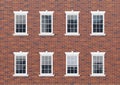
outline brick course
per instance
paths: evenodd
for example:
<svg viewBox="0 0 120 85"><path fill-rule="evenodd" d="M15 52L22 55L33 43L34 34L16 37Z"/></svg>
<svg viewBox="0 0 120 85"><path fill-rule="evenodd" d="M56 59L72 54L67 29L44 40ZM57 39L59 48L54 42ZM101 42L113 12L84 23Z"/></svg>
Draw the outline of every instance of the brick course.
<svg viewBox="0 0 120 85"><path fill-rule="evenodd" d="M120 51L120 23L120 0L0 0L0 50L1 48L0 55L0 85L119 85L120 83L120 57L119 59ZM106 36L102 37L90 36L91 30L91 11L97 11L95 10L106 11L105 16L105 30ZM29 76L27 77L13 77L14 71L14 57L13 52L17 52L18 51L22 51L29 52L28 57L28 72ZM53 69L55 76L53 77L40 77L38 76L40 71L39 66L40 68L39 62L40 64L40 57L39 52L43 52L44 51L50 51L54 52L53 61L54 59L54 71ZM90 52L95 52L97 51L101 51L106 52L105 57L105 72L106 76L104 77L90 77L91 71L91 56ZM78 77L65 77L65 71L66 67L65 62L65 53L63 52L68 52L70 51L76 51L80 52L79 61L79 70L80 76ZM18 10L28 11L28 32L29 36L13 36L14 30L14 15L13 11L20 11ZM70 10L80 11L79 24L79 28L80 36L64 36L66 28L65 15L65 11L72 11ZM39 11L46 11L44 10L53 11L54 11L53 18L54 23L53 30L55 34L54 36L40 36L38 35L40 31L40 16Z"/></svg>

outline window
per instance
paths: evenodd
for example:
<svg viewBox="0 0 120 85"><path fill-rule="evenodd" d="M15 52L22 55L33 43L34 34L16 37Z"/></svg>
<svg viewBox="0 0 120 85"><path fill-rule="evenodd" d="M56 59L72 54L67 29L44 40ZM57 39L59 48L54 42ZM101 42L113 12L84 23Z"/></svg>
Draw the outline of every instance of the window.
<svg viewBox="0 0 120 85"><path fill-rule="evenodd" d="M97 51L99 52L91 52L92 58L92 72L91 76L105 76L104 71L104 58L105 52L101 52Z"/></svg>
<svg viewBox="0 0 120 85"><path fill-rule="evenodd" d="M23 52L19 51L21 52L14 52L14 76L28 76L27 71L27 56L28 52Z"/></svg>
<svg viewBox="0 0 120 85"><path fill-rule="evenodd" d="M53 32L53 13L55 12L51 11L41 11L39 12L40 14L40 34L38 35L47 36L48 35L49 36L53 36L54 35Z"/></svg>
<svg viewBox="0 0 120 85"><path fill-rule="evenodd" d="M71 35L75 36L73 35L77 36L75 35L80 35L79 32L79 11L68 11L64 12L66 13L66 34L64 35L68 35L73 36Z"/></svg>
<svg viewBox="0 0 120 85"><path fill-rule="evenodd" d="M27 32L27 13L29 12L25 11L23 11L19 10L21 11L14 11L14 20L15 18L14 23L14 35L18 35L21 36L28 35Z"/></svg>
<svg viewBox="0 0 120 85"><path fill-rule="evenodd" d="M40 75L38 76L54 76L53 73L53 54L55 53L51 52L46 52L48 51L44 52L39 52L40 56Z"/></svg>
<svg viewBox="0 0 120 85"><path fill-rule="evenodd" d="M79 57L78 59L79 55L79 52L65 52L66 56L66 75L64 76L79 76Z"/></svg>
<svg viewBox="0 0 120 85"><path fill-rule="evenodd" d="M105 30L104 27L104 20L105 22L104 17L105 11L94 11L90 12L92 13L92 34L90 35L100 36L104 36L105 35L104 30Z"/></svg>

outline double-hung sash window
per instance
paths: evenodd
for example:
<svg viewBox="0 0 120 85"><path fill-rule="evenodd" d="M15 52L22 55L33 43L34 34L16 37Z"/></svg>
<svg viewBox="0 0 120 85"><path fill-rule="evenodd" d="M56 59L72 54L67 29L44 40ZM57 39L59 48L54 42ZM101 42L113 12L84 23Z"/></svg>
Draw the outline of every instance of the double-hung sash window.
<svg viewBox="0 0 120 85"><path fill-rule="evenodd" d="M92 72L91 76L105 76L104 71L105 71L104 68L104 58L105 52L91 52L92 58Z"/></svg>
<svg viewBox="0 0 120 85"><path fill-rule="evenodd" d="M28 52L23 52L19 51L21 52L14 52L14 76L28 76L27 71L27 56Z"/></svg>
<svg viewBox="0 0 120 85"><path fill-rule="evenodd" d="M104 36L105 34L105 25L104 27L105 23L104 25L105 20L104 17L105 11L91 11L92 15L92 34L90 35L100 36Z"/></svg>
<svg viewBox="0 0 120 85"><path fill-rule="evenodd" d="M80 35L79 32L79 11L68 11L64 12L66 13L66 34L64 35L68 35L73 36L71 35L75 36L73 35L77 36L75 35Z"/></svg>
<svg viewBox="0 0 120 85"><path fill-rule="evenodd" d="M14 35L25 36L23 35L28 35L27 32L27 13L29 12L25 11L14 11Z"/></svg>
<svg viewBox="0 0 120 85"><path fill-rule="evenodd" d="M53 73L53 52L49 52L45 51L47 52L40 52L40 76L54 76Z"/></svg>
<svg viewBox="0 0 120 85"><path fill-rule="evenodd" d="M66 56L66 75L64 76L79 76L79 52L65 52Z"/></svg>
<svg viewBox="0 0 120 85"><path fill-rule="evenodd" d="M51 11L42 11L38 12L40 13L40 34L38 35L42 35L45 36L43 35L48 36L46 35L50 36L53 36L54 35L53 32L53 13L55 12Z"/></svg>

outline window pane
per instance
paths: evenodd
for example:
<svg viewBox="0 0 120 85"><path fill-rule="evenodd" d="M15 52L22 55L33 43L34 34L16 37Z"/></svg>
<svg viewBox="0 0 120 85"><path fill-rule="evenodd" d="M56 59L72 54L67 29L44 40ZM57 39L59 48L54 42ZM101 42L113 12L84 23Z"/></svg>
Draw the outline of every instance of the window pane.
<svg viewBox="0 0 120 85"><path fill-rule="evenodd" d="M93 15L93 32L99 33L103 33L103 15Z"/></svg>
<svg viewBox="0 0 120 85"><path fill-rule="evenodd" d="M42 72L43 73L51 73L52 71L52 65L51 56L42 56L42 70L41 68Z"/></svg>
<svg viewBox="0 0 120 85"><path fill-rule="evenodd" d="M72 33L76 33L77 31L77 15L67 15L67 32Z"/></svg>
<svg viewBox="0 0 120 85"><path fill-rule="evenodd" d="M16 15L16 23L19 24L20 22L19 21L19 17L20 19L19 15Z"/></svg>
<svg viewBox="0 0 120 85"><path fill-rule="evenodd" d="M16 15L16 33L25 33L26 31L26 15Z"/></svg>
<svg viewBox="0 0 120 85"><path fill-rule="evenodd" d="M41 23L42 27L42 32L47 33L51 33L52 32L51 28L52 30L52 23L51 19L52 21L51 15L42 15L42 25Z"/></svg>
<svg viewBox="0 0 120 85"><path fill-rule="evenodd" d="M67 73L77 73L77 56L67 56Z"/></svg>
<svg viewBox="0 0 120 85"><path fill-rule="evenodd" d="M19 15L19 23L22 24L23 20L23 15Z"/></svg>
<svg viewBox="0 0 120 85"><path fill-rule="evenodd" d="M103 56L93 56L93 73L103 73Z"/></svg>
<svg viewBox="0 0 120 85"><path fill-rule="evenodd" d="M26 56L16 56L16 73L26 73Z"/></svg>
<svg viewBox="0 0 120 85"><path fill-rule="evenodd" d="M24 14L22 20L23 18L23 22L21 23L26 24L26 16Z"/></svg>
<svg viewBox="0 0 120 85"><path fill-rule="evenodd" d="M42 65L42 73L51 73L51 65Z"/></svg>

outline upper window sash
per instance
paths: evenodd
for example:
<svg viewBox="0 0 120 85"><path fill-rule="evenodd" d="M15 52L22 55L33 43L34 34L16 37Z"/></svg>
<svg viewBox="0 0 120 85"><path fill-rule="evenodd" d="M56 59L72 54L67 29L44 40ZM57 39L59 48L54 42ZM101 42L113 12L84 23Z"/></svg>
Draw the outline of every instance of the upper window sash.
<svg viewBox="0 0 120 85"><path fill-rule="evenodd" d="M40 15L40 31L39 35L42 36L53 36L54 35L53 30L53 15L54 11L49 11L45 10L47 11L39 11ZM48 24L51 24L51 32L42 32L42 28L43 30L42 25L42 20L43 18L41 17L47 15L45 16L49 15L48 16L50 15L51 17L51 23Z"/></svg>
<svg viewBox="0 0 120 85"><path fill-rule="evenodd" d="M65 11L66 17L66 31L65 35L70 36L79 36L80 35L79 32L79 13L81 12L77 11L72 11L74 10L70 11ZM77 32L68 32L68 16L73 16L71 15L75 16L73 15L77 16Z"/></svg>
<svg viewBox="0 0 120 85"><path fill-rule="evenodd" d="M20 10L21 11L14 11L14 34L12 35L19 36L27 36L28 35L27 32L27 17L28 11L24 11ZM26 28L25 26L25 32L16 32L16 23L17 25L16 20L16 16L20 16L18 15L25 15L25 24Z"/></svg>
<svg viewBox="0 0 120 85"><path fill-rule="evenodd" d="M47 52L39 52L40 56L40 75L38 76L54 76L53 71L53 56L54 52L50 52L46 51ZM41 68L42 64L42 57L44 56L51 56L51 73L42 73L42 66Z"/></svg>
<svg viewBox="0 0 120 85"><path fill-rule="evenodd" d="M91 52L91 54L92 58L91 56L92 61L92 65L91 68L92 66L91 72L92 72L91 76L97 76L95 77L99 76L97 77L104 76L105 76L105 57L104 59L105 55L105 52L101 52L97 51L98 52ZM103 73L94 73L93 70L93 58L96 57L98 56L103 58Z"/></svg>
<svg viewBox="0 0 120 85"><path fill-rule="evenodd" d="M65 76L80 76L79 73L79 52L75 52L71 51L73 52L65 52L66 56L66 72ZM72 56L77 58L77 73L68 73L67 70L68 70L67 67L68 63L67 62L67 58L70 56Z"/></svg>
<svg viewBox="0 0 120 85"><path fill-rule="evenodd" d="M91 27L92 25L92 30L90 35L93 36L105 36L105 11L101 11L97 10L98 11L91 11L92 17L92 24ZM103 22L102 26L103 24L103 30L102 28L103 32L93 32L93 23L94 25L93 20L93 16L97 15L95 16L100 15L104 16L103 17Z"/></svg>
<svg viewBox="0 0 120 85"><path fill-rule="evenodd" d="M13 52L14 56L14 75L12 76L28 76L27 71L27 58L28 52L24 52L20 51L21 52ZM26 73L16 73L16 57L18 57L19 56L25 56L26 62Z"/></svg>

